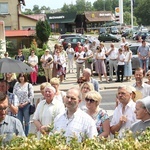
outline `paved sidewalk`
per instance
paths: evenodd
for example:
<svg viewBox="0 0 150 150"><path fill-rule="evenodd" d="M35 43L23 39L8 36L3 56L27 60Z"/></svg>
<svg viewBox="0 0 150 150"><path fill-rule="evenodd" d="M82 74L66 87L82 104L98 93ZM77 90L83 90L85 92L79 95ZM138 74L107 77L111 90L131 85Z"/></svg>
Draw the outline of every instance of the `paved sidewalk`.
<svg viewBox="0 0 150 150"><path fill-rule="evenodd" d="M121 83L122 82L117 83L119 82L115 82L115 80L108 83L104 80L106 79L103 79L103 82L100 83L99 81L100 90L112 89L116 89L121 85L125 85L123 84L128 85L132 85L136 82L135 81L134 77L132 77L132 81L128 82L125 81ZM66 75L66 80L62 81L64 82L60 84L60 89L66 91L70 88L76 86L74 87L78 87L76 76L76 74L75 73L71 73ZM34 89L35 93L39 93L40 91L40 84L36 85L34 85ZM93 76L93 78L97 79L99 82L98 76ZM145 77L144 80L146 80Z"/></svg>

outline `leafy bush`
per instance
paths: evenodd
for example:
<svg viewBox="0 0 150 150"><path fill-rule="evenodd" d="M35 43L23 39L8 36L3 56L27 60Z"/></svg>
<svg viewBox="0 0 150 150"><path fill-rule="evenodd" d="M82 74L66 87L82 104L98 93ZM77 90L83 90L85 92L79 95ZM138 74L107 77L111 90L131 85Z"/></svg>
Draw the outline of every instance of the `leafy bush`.
<svg viewBox="0 0 150 150"><path fill-rule="evenodd" d="M127 131L124 137L125 138L120 139L118 138L112 139L108 138L106 139L104 138L86 139L81 143L78 142L76 138L72 138L70 142L67 145L66 143L66 139L63 134L64 133L56 133L48 137L47 135L41 136L43 137L39 140L34 136L36 135L29 135L28 138L14 137L11 142L4 146L2 146L2 138L0 138L0 145L1 145L0 149L7 150L32 150L140 150L147 150L149 149L150 137L150 126L148 129L141 134L135 139L132 134L131 131Z"/></svg>

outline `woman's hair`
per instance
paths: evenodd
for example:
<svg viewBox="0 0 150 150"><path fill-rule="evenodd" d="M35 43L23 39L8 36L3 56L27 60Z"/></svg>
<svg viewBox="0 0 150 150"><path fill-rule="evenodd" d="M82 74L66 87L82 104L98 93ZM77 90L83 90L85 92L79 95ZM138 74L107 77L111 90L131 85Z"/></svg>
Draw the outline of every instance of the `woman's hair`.
<svg viewBox="0 0 150 150"><path fill-rule="evenodd" d="M145 76L147 77L147 76L150 72L150 70L147 71Z"/></svg>
<svg viewBox="0 0 150 150"><path fill-rule="evenodd" d="M16 79L16 74L14 73L8 73L11 74L11 78L10 79L11 81ZM4 79L5 80L7 80L7 74L6 72Z"/></svg>
<svg viewBox="0 0 150 150"><path fill-rule="evenodd" d="M60 84L60 80L57 78L55 77L50 80L50 84L58 84L59 85Z"/></svg>
<svg viewBox="0 0 150 150"><path fill-rule="evenodd" d="M43 82L40 86L40 90L44 90L45 87L49 85L52 85L48 82Z"/></svg>
<svg viewBox="0 0 150 150"><path fill-rule="evenodd" d="M99 92L98 92L94 90L87 92L85 96L85 100L86 98L96 100L94 101L98 102L99 105L100 101L101 103L102 97Z"/></svg>
<svg viewBox="0 0 150 150"><path fill-rule="evenodd" d="M90 91L94 90L94 87L92 83L90 82L84 82L81 86L81 91L83 89L84 85L88 85L90 90Z"/></svg>
<svg viewBox="0 0 150 150"><path fill-rule="evenodd" d="M20 77L24 77L24 82L27 82L28 81L27 76L26 74L20 73L18 76L18 81L20 84Z"/></svg>

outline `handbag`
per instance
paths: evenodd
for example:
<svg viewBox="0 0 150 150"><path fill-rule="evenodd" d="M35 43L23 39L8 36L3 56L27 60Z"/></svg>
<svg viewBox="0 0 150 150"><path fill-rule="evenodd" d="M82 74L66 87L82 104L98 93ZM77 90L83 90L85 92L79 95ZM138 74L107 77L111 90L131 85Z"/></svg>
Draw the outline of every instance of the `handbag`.
<svg viewBox="0 0 150 150"><path fill-rule="evenodd" d="M33 104L30 103L29 110L29 114L32 115L35 111L36 107L34 103L34 97L33 99ZM28 98L30 96L29 83L28 85Z"/></svg>
<svg viewBox="0 0 150 150"><path fill-rule="evenodd" d="M32 115L35 111L36 108L34 102L34 98L33 100L33 104L30 103L29 112L30 115Z"/></svg>

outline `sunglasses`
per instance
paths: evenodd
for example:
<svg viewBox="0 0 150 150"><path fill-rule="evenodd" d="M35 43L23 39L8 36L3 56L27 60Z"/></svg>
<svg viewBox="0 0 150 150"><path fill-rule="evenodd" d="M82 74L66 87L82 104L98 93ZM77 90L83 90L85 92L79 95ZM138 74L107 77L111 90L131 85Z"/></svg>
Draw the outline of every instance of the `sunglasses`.
<svg viewBox="0 0 150 150"><path fill-rule="evenodd" d="M82 84L84 82L79 81L78 84Z"/></svg>
<svg viewBox="0 0 150 150"><path fill-rule="evenodd" d="M6 111L8 107L3 107L5 108L0 108L0 111Z"/></svg>
<svg viewBox="0 0 150 150"><path fill-rule="evenodd" d="M72 99L70 100L75 101L76 99L76 98L68 96L65 97L68 99Z"/></svg>
<svg viewBox="0 0 150 150"><path fill-rule="evenodd" d="M86 103L87 102L94 103L95 101L95 100L87 98L85 98Z"/></svg>

